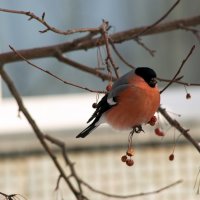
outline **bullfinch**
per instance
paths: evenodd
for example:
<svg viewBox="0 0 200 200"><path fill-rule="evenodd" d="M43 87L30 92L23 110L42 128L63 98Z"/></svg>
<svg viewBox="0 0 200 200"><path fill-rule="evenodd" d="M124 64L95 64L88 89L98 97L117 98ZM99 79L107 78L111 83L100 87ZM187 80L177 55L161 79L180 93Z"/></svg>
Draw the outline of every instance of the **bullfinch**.
<svg viewBox="0 0 200 200"><path fill-rule="evenodd" d="M99 102L96 107L95 111L89 119L87 123L91 122L91 124L75 137L78 138L83 138L85 137L101 124L106 122L114 128L119 130L134 129L137 127L141 127L143 123L144 124L148 123L154 114L157 110L160 104L160 93L157 86L156 75L155 71L150 68L146 67L139 67L134 69L122 76L117 80L113 83L111 90L107 92Z"/></svg>

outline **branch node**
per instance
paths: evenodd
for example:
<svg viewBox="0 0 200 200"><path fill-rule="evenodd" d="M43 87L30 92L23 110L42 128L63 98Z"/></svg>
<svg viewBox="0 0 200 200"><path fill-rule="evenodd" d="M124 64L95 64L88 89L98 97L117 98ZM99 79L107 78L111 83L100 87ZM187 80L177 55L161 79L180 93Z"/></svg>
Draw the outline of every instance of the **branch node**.
<svg viewBox="0 0 200 200"><path fill-rule="evenodd" d="M42 20L44 21L45 16L45 12L43 12L42 15Z"/></svg>
<svg viewBox="0 0 200 200"><path fill-rule="evenodd" d="M48 28L46 29L38 31L41 33L45 33L49 31L51 29Z"/></svg>

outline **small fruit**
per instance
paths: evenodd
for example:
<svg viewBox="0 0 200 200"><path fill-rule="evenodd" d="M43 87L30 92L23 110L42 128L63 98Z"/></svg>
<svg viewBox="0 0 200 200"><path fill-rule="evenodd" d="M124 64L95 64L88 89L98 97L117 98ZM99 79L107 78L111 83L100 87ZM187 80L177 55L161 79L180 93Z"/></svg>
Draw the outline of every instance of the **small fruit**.
<svg viewBox="0 0 200 200"><path fill-rule="evenodd" d="M124 154L121 158L122 163L123 162L126 162L127 160L127 156L125 155Z"/></svg>
<svg viewBox="0 0 200 200"><path fill-rule="evenodd" d="M169 160L172 161L174 160L174 154L173 153L169 155Z"/></svg>
<svg viewBox="0 0 200 200"><path fill-rule="evenodd" d="M132 148L128 148L127 153L126 151L126 155L131 156L135 155L134 154L134 149Z"/></svg>
<svg viewBox="0 0 200 200"><path fill-rule="evenodd" d="M109 91L112 89L112 83L110 83L106 86L106 90Z"/></svg>
<svg viewBox="0 0 200 200"><path fill-rule="evenodd" d="M134 162L132 159L127 159L126 161L126 165L129 166L133 166Z"/></svg>
<svg viewBox="0 0 200 200"><path fill-rule="evenodd" d="M92 106L93 108L97 108L97 103L93 103Z"/></svg>
<svg viewBox="0 0 200 200"><path fill-rule="evenodd" d="M190 99L191 97L190 93L187 93L186 95L186 99Z"/></svg>
<svg viewBox="0 0 200 200"><path fill-rule="evenodd" d="M149 121L148 124L150 124L152 126L156 125L155 124L155 122Z"/></svg>
<svg viewBox="0 0 200 200"><path fill-rule="evenodd" d="M157 120L157 117L155 116L153 116L148 123L152 126L154 126Z"/></svg>
<svg viewBox="0 0 200 200"><path fill-rule="evenodd" d="M157 121L157 117L155 116L153 116L150 121L155 122Z"/></svg>
<svg viewBox="0 0 200 200"><path fill-rule="evenodd" d="M157 127L154 131L157 136L165 136L165 133L158 128Z"/></svg>

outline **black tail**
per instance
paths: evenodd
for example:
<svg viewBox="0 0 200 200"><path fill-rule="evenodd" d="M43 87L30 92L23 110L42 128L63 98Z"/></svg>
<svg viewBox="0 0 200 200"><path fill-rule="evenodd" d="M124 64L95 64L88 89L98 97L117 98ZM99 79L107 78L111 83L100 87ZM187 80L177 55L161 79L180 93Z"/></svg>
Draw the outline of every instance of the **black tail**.
<svg viewBox="0 0 200 200"><path fill-rule="evenodd" d="M87 135L91 133L91 131L92 131L98 127L98 125L95 125L94 121L92 124L91 124L80 133L75 137L78 138L83 138L87 136Z"/></svg>
<svg viewBox="0 0 200 200"><path fill-rule="evenodd" d="M93 119L93 121L89 126L76 136L76 138L81 138L79 137L83 138L87 136L92 131L100 125L101 124L97 122L100 120L100 119L103 113L105 112L112 107L112 106L107 103L107 98L108 94L106 94L101 100L98 104L96 109L92 116L90 118L87 122L88 123L92 121Z"/></svg>

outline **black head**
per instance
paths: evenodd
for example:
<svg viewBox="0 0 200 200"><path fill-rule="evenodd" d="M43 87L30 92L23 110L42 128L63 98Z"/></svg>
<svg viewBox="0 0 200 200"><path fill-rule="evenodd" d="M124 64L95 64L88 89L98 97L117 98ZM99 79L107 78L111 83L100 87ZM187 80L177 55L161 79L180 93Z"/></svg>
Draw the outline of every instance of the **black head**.
<svg viewBox="0 0 200 200"><path fill-rule="evenodd" d="M137 69L136 67L135 74L136 74L144 79L147 84L151 87L154 88L157 82L156 79L157 75L156 75L155 71L150 68L146 67L138 67Z"/></svg>

